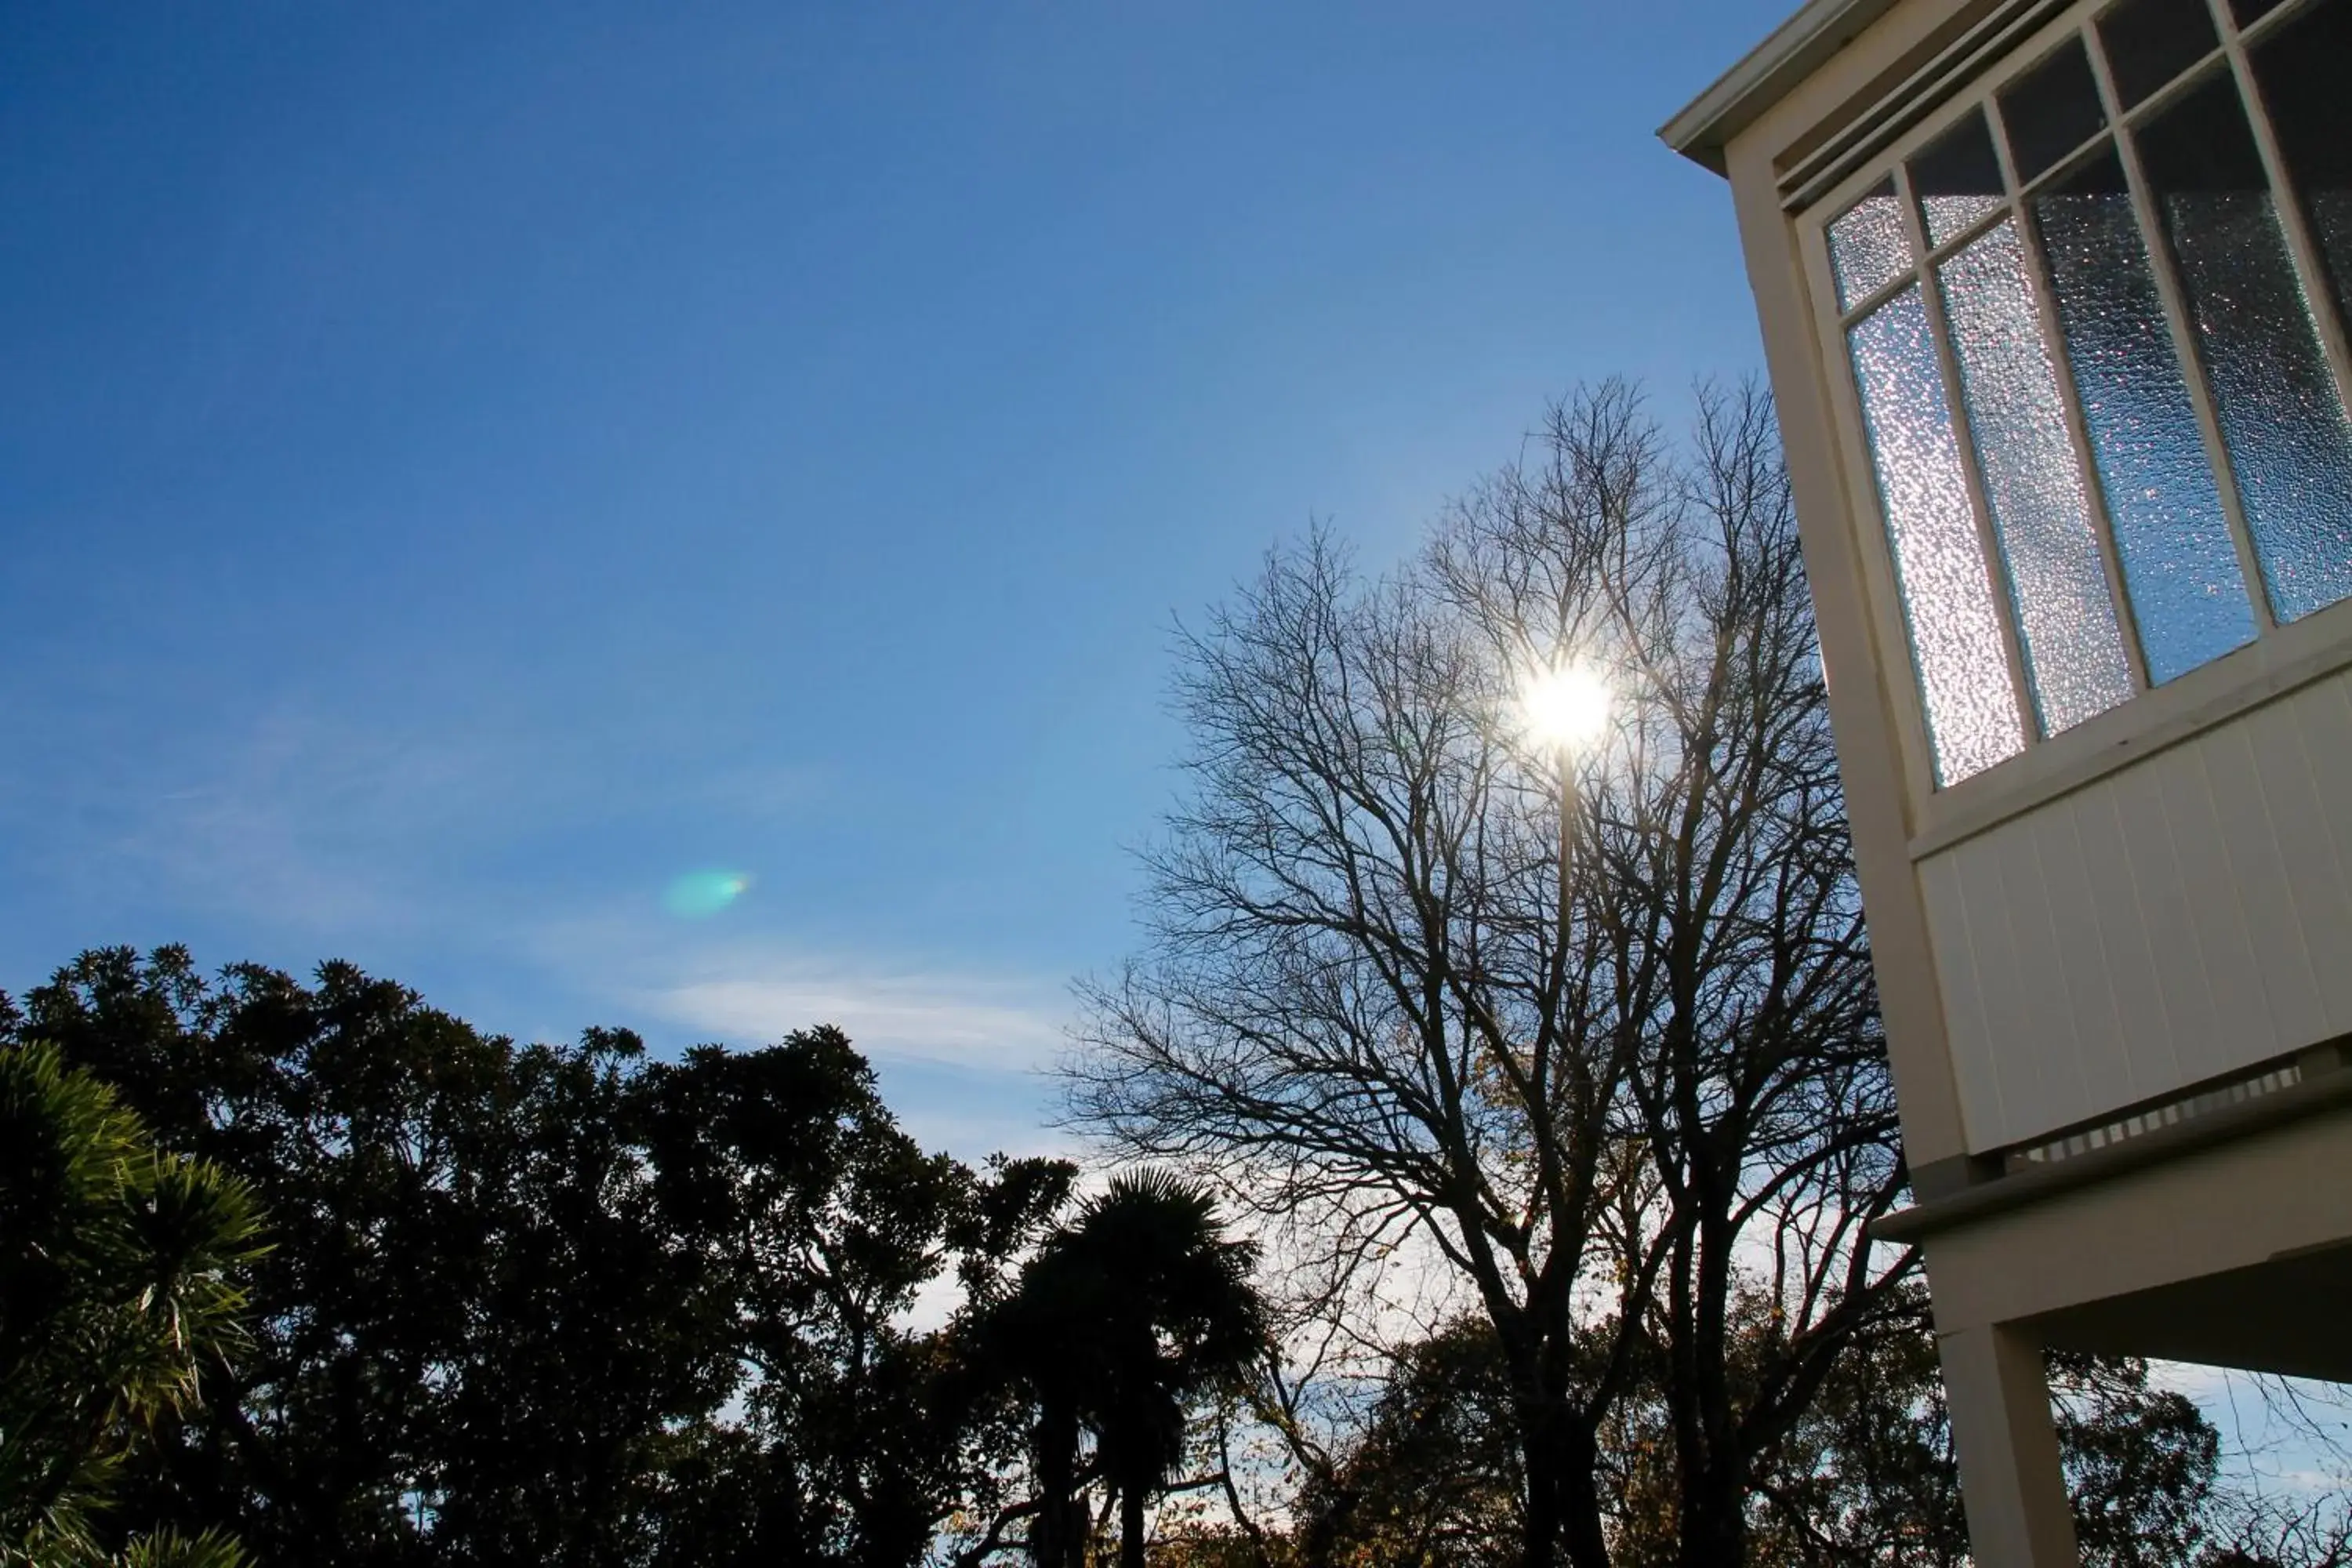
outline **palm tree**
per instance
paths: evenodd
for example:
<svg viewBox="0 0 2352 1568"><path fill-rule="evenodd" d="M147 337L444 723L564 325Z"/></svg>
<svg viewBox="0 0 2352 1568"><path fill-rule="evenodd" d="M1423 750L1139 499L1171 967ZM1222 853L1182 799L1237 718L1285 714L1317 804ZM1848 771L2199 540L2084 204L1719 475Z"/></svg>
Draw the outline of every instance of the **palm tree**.
<svg viewBox="0 0 2352 1568"><path fill-rule="evenodd" d="M1258 1254L1254 1243L1229 1238L1210 1193L1170 1172L1148 1169L1121 1174L1047 1239L994 1318L983 1343L1004 1374L1025 1389L1038 1413L1034 1429L1041 1498L1031 1545L1037 1568L1076 1568L1084 1548L1083 1508L1076 1500L1080 1429L1093 1433L1097 1469L1120 1501L1122 1568L1143 1568L1146 1508L1182 1456L1187 1405L1200 1393L1238 1374L1264 1352L1268 1341L1263 1305L1249 1279Z"/></svg>
<svg viewBox="0 0 2352 1568"><path fill-rule="evenodd" d="M102 1547L99 1524L123 1464L150 1443L158 1418L187 1410L200 1399L200 1376L243 1343L244 1276L261 1251L254 1199L245 1184L207 1163L161 1152L142 1123L99 1079L66 1066L51 1045L0 1047L0 1568L36 1563L95 1568L233 1568L246 1559L235 1542L212 1531L190 1538L167 1530L138 1538L116 1554Z"/></svg>

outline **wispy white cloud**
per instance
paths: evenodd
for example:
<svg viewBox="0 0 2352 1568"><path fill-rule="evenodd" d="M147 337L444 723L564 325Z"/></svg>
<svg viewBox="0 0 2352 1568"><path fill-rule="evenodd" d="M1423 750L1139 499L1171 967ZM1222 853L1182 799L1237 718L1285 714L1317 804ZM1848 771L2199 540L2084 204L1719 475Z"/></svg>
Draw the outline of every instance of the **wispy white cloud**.
<svg viewBox="0 0 2352 1568"><path fill-rule="evenodd" d="M1038 981L888 962L843 953L817 954L785 936L743 937L721 945L691 941L682 932L617 918L592 939L577 928L548 943L572 988L604 996L657 1037L716 1039L739 1047L754 1046L821 1023L839 1026L879 1072L883 1095L904 1128L924 1146L976 1161L992 1153L1083 1155L1077 1138L1052 1123L1056 1088L1045 1072L1064 1047L1065 1007L1058 988Z"/></svg>
<svg viewBox="0 0 2352 1568"><path fill-rule="evenodd" d="M1063 1018L1033 984L967 974L893 970L849 961L814 959L779 949L751 948L690 959L691 974L635 989L625 999L655 1015L735 1039L769 1039L820 1022L838 1025L867 1052L923 1059L961 1067L1024 1071L1049 1066L1063 1039Z"/></svg>
<svg viewBox="0 0 2352 1568"><path fill-rule="evenodd" d="M713 823L734 834L794 814L821 814L832 786L824 765L718 757L698 767L599 766L596 747L471 715L381 722L299 700L255 711L241 723L155 745L140 764L93 753L68 797L52 787L37 800L0 799L0 821L40 820L51 880L169 912L169 934L189 933L203 962L250 957L301 967L321 956L352 957L411 981L487 1026L539 1038L568 1038L585 1022L635 1022L660 1050L701 1038L750 1047L823 1022L840 1026L882 1069L890 1100L928 1144L964 1151L1059 1152L1068 1142L1044 1125L1054 1089L1040 1074L1060 1053L1068 1003L1060 974L996 971L913 932L843 942L793 922L784 910L731 899L699 921L677 918L629 856L652 823ZM595 858L617 847L622 881L600 880ZM32 788L42 775L0 767L0 782Z"/></svg>

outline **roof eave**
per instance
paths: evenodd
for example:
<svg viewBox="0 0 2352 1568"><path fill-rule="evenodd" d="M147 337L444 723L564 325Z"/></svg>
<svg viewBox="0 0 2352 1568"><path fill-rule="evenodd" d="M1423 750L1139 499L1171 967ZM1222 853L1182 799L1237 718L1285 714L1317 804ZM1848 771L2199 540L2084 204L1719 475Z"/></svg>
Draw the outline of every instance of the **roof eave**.
<svg viewBox="0 0 2352 1568"><path fill-rule="evenodd" d="M1719 174L1727 173L1727 144L1893 6L1896 0L1808 0L1807 4L1660 129L1658 134L1672 149Z"/></svg>

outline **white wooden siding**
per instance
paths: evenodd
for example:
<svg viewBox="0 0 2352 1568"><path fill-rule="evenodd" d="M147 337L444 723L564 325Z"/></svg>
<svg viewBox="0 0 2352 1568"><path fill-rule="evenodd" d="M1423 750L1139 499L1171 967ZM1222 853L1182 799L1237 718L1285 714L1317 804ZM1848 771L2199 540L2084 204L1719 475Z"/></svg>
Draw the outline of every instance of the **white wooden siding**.
<svg viewBox="0 0 2352 1568"><path fill-rule="evenodd" d="M1970 1149L2009 1145L2352 1030L2352 670L2322 679L1918 862Z"/></svg>

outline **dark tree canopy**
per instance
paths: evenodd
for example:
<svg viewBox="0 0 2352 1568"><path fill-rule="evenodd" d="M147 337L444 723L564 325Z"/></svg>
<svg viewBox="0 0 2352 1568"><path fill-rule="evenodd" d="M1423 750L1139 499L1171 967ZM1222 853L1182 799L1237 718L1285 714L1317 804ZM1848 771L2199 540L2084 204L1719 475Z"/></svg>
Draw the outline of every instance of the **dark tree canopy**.
<svg viewBox="0 0 2352 1568"><path fill-rule="evenodd" d="M1468 1318L1402 1349L1343 1462L1310 1481L1302 1499L1301 1546L1308 1563L1412 1565L1508 1563L1518 1555L1522 1535L1526 1485L1515 1432L1509 1376L1492 1331L1481 1321Z"/></svg>
<svg viewBox="0 0 2352 1568"><path fill-rule="evenodd" d="M1804 1418L1754 1463L1747 1563L1756 1568L1966 1568L1969 1549L1933 1341L1923 1316L1858 1339L1838 1361ZM1490 1326L1468 1317L1405 1349L1339 1466L1306 1490L1297 1546L1302 1563L1381 1568L1499 1568L1517 1560L1524 1484L1510 1417L1508 1376ZM2218 1482L2219 1433L2187 1397L2155 1386L2143 1362L2054 1353L2049 1363L2061 1442L2087 1568L2233 1563L2247 1521ZM1618 1412L1604 1448L1619 1526L1612 1543L1625 1564L1668 1563L1677 1552L1670 1425L1652 1369ZM1748 1354L1770 1331L1767 1314L1741 1313L1737 1332Z"/></svg>
<svg viewBox="0 0 2352 1568"><path fill-rule="evenodd" d="M1087 1532L1076 1494L1085 1476L1099 1476L1121 1506L1120 1560L1124 1568L1144 1568L1147 1506L1184 1457L1192 1403L1220 1384L1234 1384L1270 1349L1263 1308L1251 1279L1257 1247L1227 1236L1210 1193L1167 1172L1150 1169L1120 1173L1050 1237L1021 1271L1016 1287L976 1321L973 1333L983 1361L1030 1406L1040 1508L1027 1537L1032 1560L1042 1568L1081 1568ZM1080 1472L1080 1432L1093 1436L1093 1465Z"/></svg>
<svg viewBox="0 0 2352 1568"><path fill-rule="evenodd" d="M1053 1161L1001 1162L982 1173L918 1149L878 1100L871 1069L836 1030L818 1028L759 1051L694 1050L676 1063L649 1063L634 1036L593 1030L575 1047L518 1046L427 1006L411 991L331 963L311 984L248 965L207 981L183 950L89 952L4 1015L11 1037L51 1042L62 1059L109 1083L167 1150L207 1159L247 1184L268 1217L270 1249L253 1274L247 1347L206 1367L206 1399L163 1423L160 1450L125 1470L119 1528L226 1526L266 1564L914 1563L957 1507L986 1506L999 1486L977 1413L945 1397L947 1336L908 1325L915 1293L944 1275L982 1289L1037 1235L1068 1192L1070 1167Z"/></svg>

